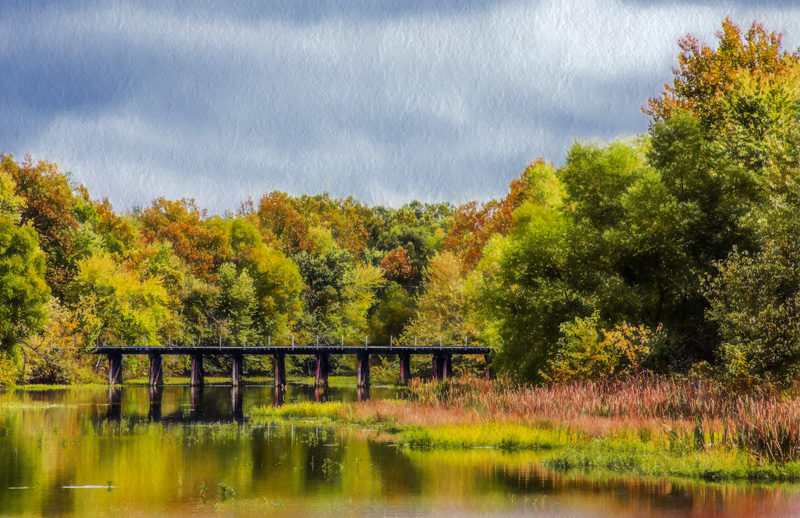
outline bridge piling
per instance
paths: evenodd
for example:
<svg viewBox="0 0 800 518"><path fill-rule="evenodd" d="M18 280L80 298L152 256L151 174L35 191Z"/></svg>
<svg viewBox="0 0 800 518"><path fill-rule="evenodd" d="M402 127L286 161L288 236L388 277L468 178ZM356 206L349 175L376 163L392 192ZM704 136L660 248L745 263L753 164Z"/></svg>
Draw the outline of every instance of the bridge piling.
<svg viewBox="0 0 800 518"><path fill-rule="evenodd" d="M441 353L441 379L444 380L452 376L452 354Z"/></svg>
<svg viewBox="0 0 800 518"><path fill-rule="evenodd" d="M240 385L243 371L243 354L236 353L232 355L232 371L231 380L232 386L237 387Z"/></svg>
<svg viewBox="0 0 800 518"><path fill-rule="evenodd" d="M149 386L156 386L163 385L162 355L156 353L154 354L152 353L148 355L150 360L149 375Z"/></svg>
<svg viewBox="0 0 800 518"><path fill-rule="evenodd" d="M442 374L442 368L441 370L442 364L441 357L439 353L433 353L432 358L432 366L433 380L437 381L441 380Z"/></svg>
<svg viewBox="0 0 800 518"><path fill-rule="evenodd" d="M485 362L485 379L491 379L491 373L490 369L491 363L491 359L489 354L485 354L484 356Z"/></svg>
<svg viewBox="0 0 800 518"><path fill-rule="evenodd" d="M406 353L399 353L400 369L400 385L408 385L411 376L410 369L410 354Z"/></svg>
<svg viewBox="0 0 800 518"><path fill-rule="evenodd" d="M328 383L329 361L329 353L318 353L316 356L316 364L315 387L327 387Z"/></svg>
<svg viewBox="0 0 800 518"><path fill-rule="evenodd" d="M194 353L190 355L191 357L191 386L196 387L205 385L204 384L203 354Z"/></svg>
<svg viewBox="0 0 800 518"><path fill-rule="evenodd" d="M358 387L365 387L369 386L370 381L369 358L369 353L363 352L365 353L357 353L357 381Z"/></svg>
<svg viewBox="0 0 800 518"><path fill-rule="evenodd" d="M109 373L109 385L117 385L122 383L122 353L110 353L106 356L108 357Z"/></svg>
<svg viewBox="0 0 800 518"><path fill-rule="evenodd" d="M284 388L286 384L285 353L276 353L274 356L274 380L276 388Z"/></svg>

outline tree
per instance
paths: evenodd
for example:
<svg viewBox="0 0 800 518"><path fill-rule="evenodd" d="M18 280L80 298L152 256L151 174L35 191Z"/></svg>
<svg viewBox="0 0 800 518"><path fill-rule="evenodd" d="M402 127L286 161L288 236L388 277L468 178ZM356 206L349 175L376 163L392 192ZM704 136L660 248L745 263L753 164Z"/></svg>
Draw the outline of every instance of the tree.
<svg viewBox="0 0 800 518"><path fill-rule="evenodd" d="M522 174L511 182L508 194L500 200L492 200L479 207L477 202L469 202L460 206L453 216L444 243L445 249L452 251L459 255L465 267L470 270L474 268L482 256L483 250L489 240L495 235L506 236L513 228L513 212L527 200L532 199L539 204L556 203L561 199L560 185L556 177L554 167L540 158L529 165Z"/></svg>
<svg viewBox="0 0 800 518"><path fill-rule="evenodd" d="M151 206L139 212L138 217L141 224L141 232L145 243L152 243L156 241L165 241L170 242L174 251L189 267L193 274L203 279L209 279L220 265L224 262L228 254L224 234L212 225L205 224L205 211L200 211L192 199L183 199L176 201L167 200L163 197L153 201Z"/></svg>
<svg viewBox="0 0 800 518"><path fill-rule="evenodd" d="M682 52L678 57L678 69L673 69L673 85L665 85L665 91L658 97L648 100L648 108L644 110L656 122L667 120L677 112L687 112L699 118L705 127L718 126L724 118L725 103L739 88L747 76L763 83L789 74L800 60L800 54L781 51L781 35L774 32L768 33L761 24L754 22L743 39L740 28L727 16L720 31L716 33L719 43L717 48L713 49L689 35L678 42Z"/></svg>
<svg viewBox="0 0 800 518"><path fill-rule="evenodd" d="M244 343L244 338L254 334L252 328L253 321L252 317L256 309L256 295L252 279L246 270L237 274L234 264L226 263L220 268L218 282L220 289L220 298L217 308L219 330L220 336L230 338L233 344L240 345Z"/></svg>
<svg viewBox="0 0 800 518"><path fill-rule="evenodd" d="M30 157L18 164L11 155L2 155L0 170L9 175L14 182L16 195L22 198L25 202L20 214L21 224L29 223L38 235L39 245L45 254L46 280L54 296L63 298L66 287L76 272L75 247L74 236L79 224L73 213L76 206L76 201L67 177L59 172L57 165L42 161L35 164Z"/></svg>
<svg viewBox="0 0 800 518"><path fill-rule="evenodd" d="M293 255L304 251L309 252L314 250L313 244L308 241L308 224L293 205L291 198L285 193L275 191L262 197L255 215L259 229L267 241L275 241L280 249L289 255Z"/></svg>
<svg viewBox="0 0 800 518"><path fill-rule="evenodd" d="M463 268L459 259L451 252L444 251L434 256L425 271L424 292L417 297L417 315L406 329L406 342L417 336L420 345L439 345L440 338L443 345L462 344L465 336L475 335L475 330L467 320L469 313L469 302L465 295L465 282Z"/></svg>
<svg viewBox="0 0 800 518"><path fill-rule="evenodd" d="M240 217L227 223L227 229L233 261L239 269L248 273L254 284L257 306L252 316L253 322L262 341L267 341L269 336L285 337L301 318L302 310L301 296L304 285L298 266L281 252L265 245L262 240L257 228Z"/></svg>
<svg viewBox="0 0 800 518"><path fill-rule="evenodd" d="M137 275L119 266L110 254L103 252L81 260L73 289L84 317L82 325L91 330L88 335L96 338L102 332L101 341L110 340L117 343L122 340L130 344L155 345L167 339L175 325L175 315L170 311L168 293L157 278L140 279Z"/></svg>
<svg viewBox="0 0 800 518"><path fill-rule="evenodd" d="M780 202L758 218L762 251L755 254L734 250L727 259L718 263L719 275L707 278L706 295L709 301L708 318L718 325L722 343L720 354L721 365L731 384L740 388L756 387L766 381L789 388L800 373L800 245L796 237L800 231L797 217L798 207Z"/></svg>
<svg viewBox="0 0 800 518"><path fill-rule="evenodd" d="M50 295L50 291L45 281L45 258L38 246L36 233L30 225L18 226L13 216L5 211L0 216L0 287L0 352L12 357L16 355L20 342L33 333L40 330L45 322L45 307ZM0 206L7 207L12 206L15 202L5 195L0 201ZM0 171L0 185L11 182L9 177Z"/></svg>

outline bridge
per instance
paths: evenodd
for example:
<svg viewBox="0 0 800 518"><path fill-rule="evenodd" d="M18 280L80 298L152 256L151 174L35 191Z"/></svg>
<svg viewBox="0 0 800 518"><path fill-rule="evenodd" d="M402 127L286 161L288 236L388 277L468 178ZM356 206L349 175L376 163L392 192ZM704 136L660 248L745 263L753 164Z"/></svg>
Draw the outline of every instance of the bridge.
<svg viewBox="0 0 800 518"><path fill-rule="evenodd" d="M150 360L149 375L149 386L163 385L162 355L189 355L191 359L191 386L200 386L204 385L203 356L224 355L232 357L231 384L237 388L241 383L244 355L272 355L274 359L274 381L276 387L286 387L285 355L314 355L316 359L315 387L327 387L331 354L346 355L355 355L357 359L357 382L359 387L369 386L369 355L397 355L400 360L399 382L405 386L411 377L410 355L432 355L433 380L443 380L452 375L452 358L453 354L484 355L486 366L486 376L489 377L490 348L480 346L374 346L344 346L319 345L315 346L125 346L96 346L92 353L107 355L109 368L108 381L110 385L122 384L122 355L148 355Z"/></svg>

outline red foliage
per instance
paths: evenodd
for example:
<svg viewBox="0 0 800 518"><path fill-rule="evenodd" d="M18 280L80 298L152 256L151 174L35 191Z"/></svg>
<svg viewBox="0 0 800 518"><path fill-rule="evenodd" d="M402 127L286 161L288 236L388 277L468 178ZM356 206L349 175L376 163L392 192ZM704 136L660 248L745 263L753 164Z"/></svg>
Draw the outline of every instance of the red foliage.
<svg viewBox="0 0 800 518"><path fill-rule="evenodd" d="M381 266L385 273L385 277L402 285L406 285L417 276L418 272L417 268L412 265L409 256L404 248L400 246L387 254L381 262Z"/></svg>

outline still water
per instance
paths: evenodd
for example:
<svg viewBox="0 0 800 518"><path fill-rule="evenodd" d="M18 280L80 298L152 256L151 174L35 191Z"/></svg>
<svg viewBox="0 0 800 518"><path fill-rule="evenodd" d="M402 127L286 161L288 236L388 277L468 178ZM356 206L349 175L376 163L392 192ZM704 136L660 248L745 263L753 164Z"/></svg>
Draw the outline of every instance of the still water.
<svg viewBox="0 0 800 518"><path fill-rule="evenodd" d="M46 390L8 390L0 393L0 515L180 516L189 515L362 516L656 516L742 516L800 516L800 486L722 485L580 473L560 474L543 469L540 462L546 453L485 450L451 451L416 451L395 447L388 437L357 427L318 426L312 423L276 423L256 427L245 418L251 406L277 403L273 387L247 386L238 391L223 386L208 386L199 391L180 386L168 386L158 391L133 386L112 390L100 386ZM352 401L365 396L354 389L331 389L321 395L309 387L289 386L284 401L313 400L317 398ZM370 397L398 397L392 389L373 388Z"/></svg>

